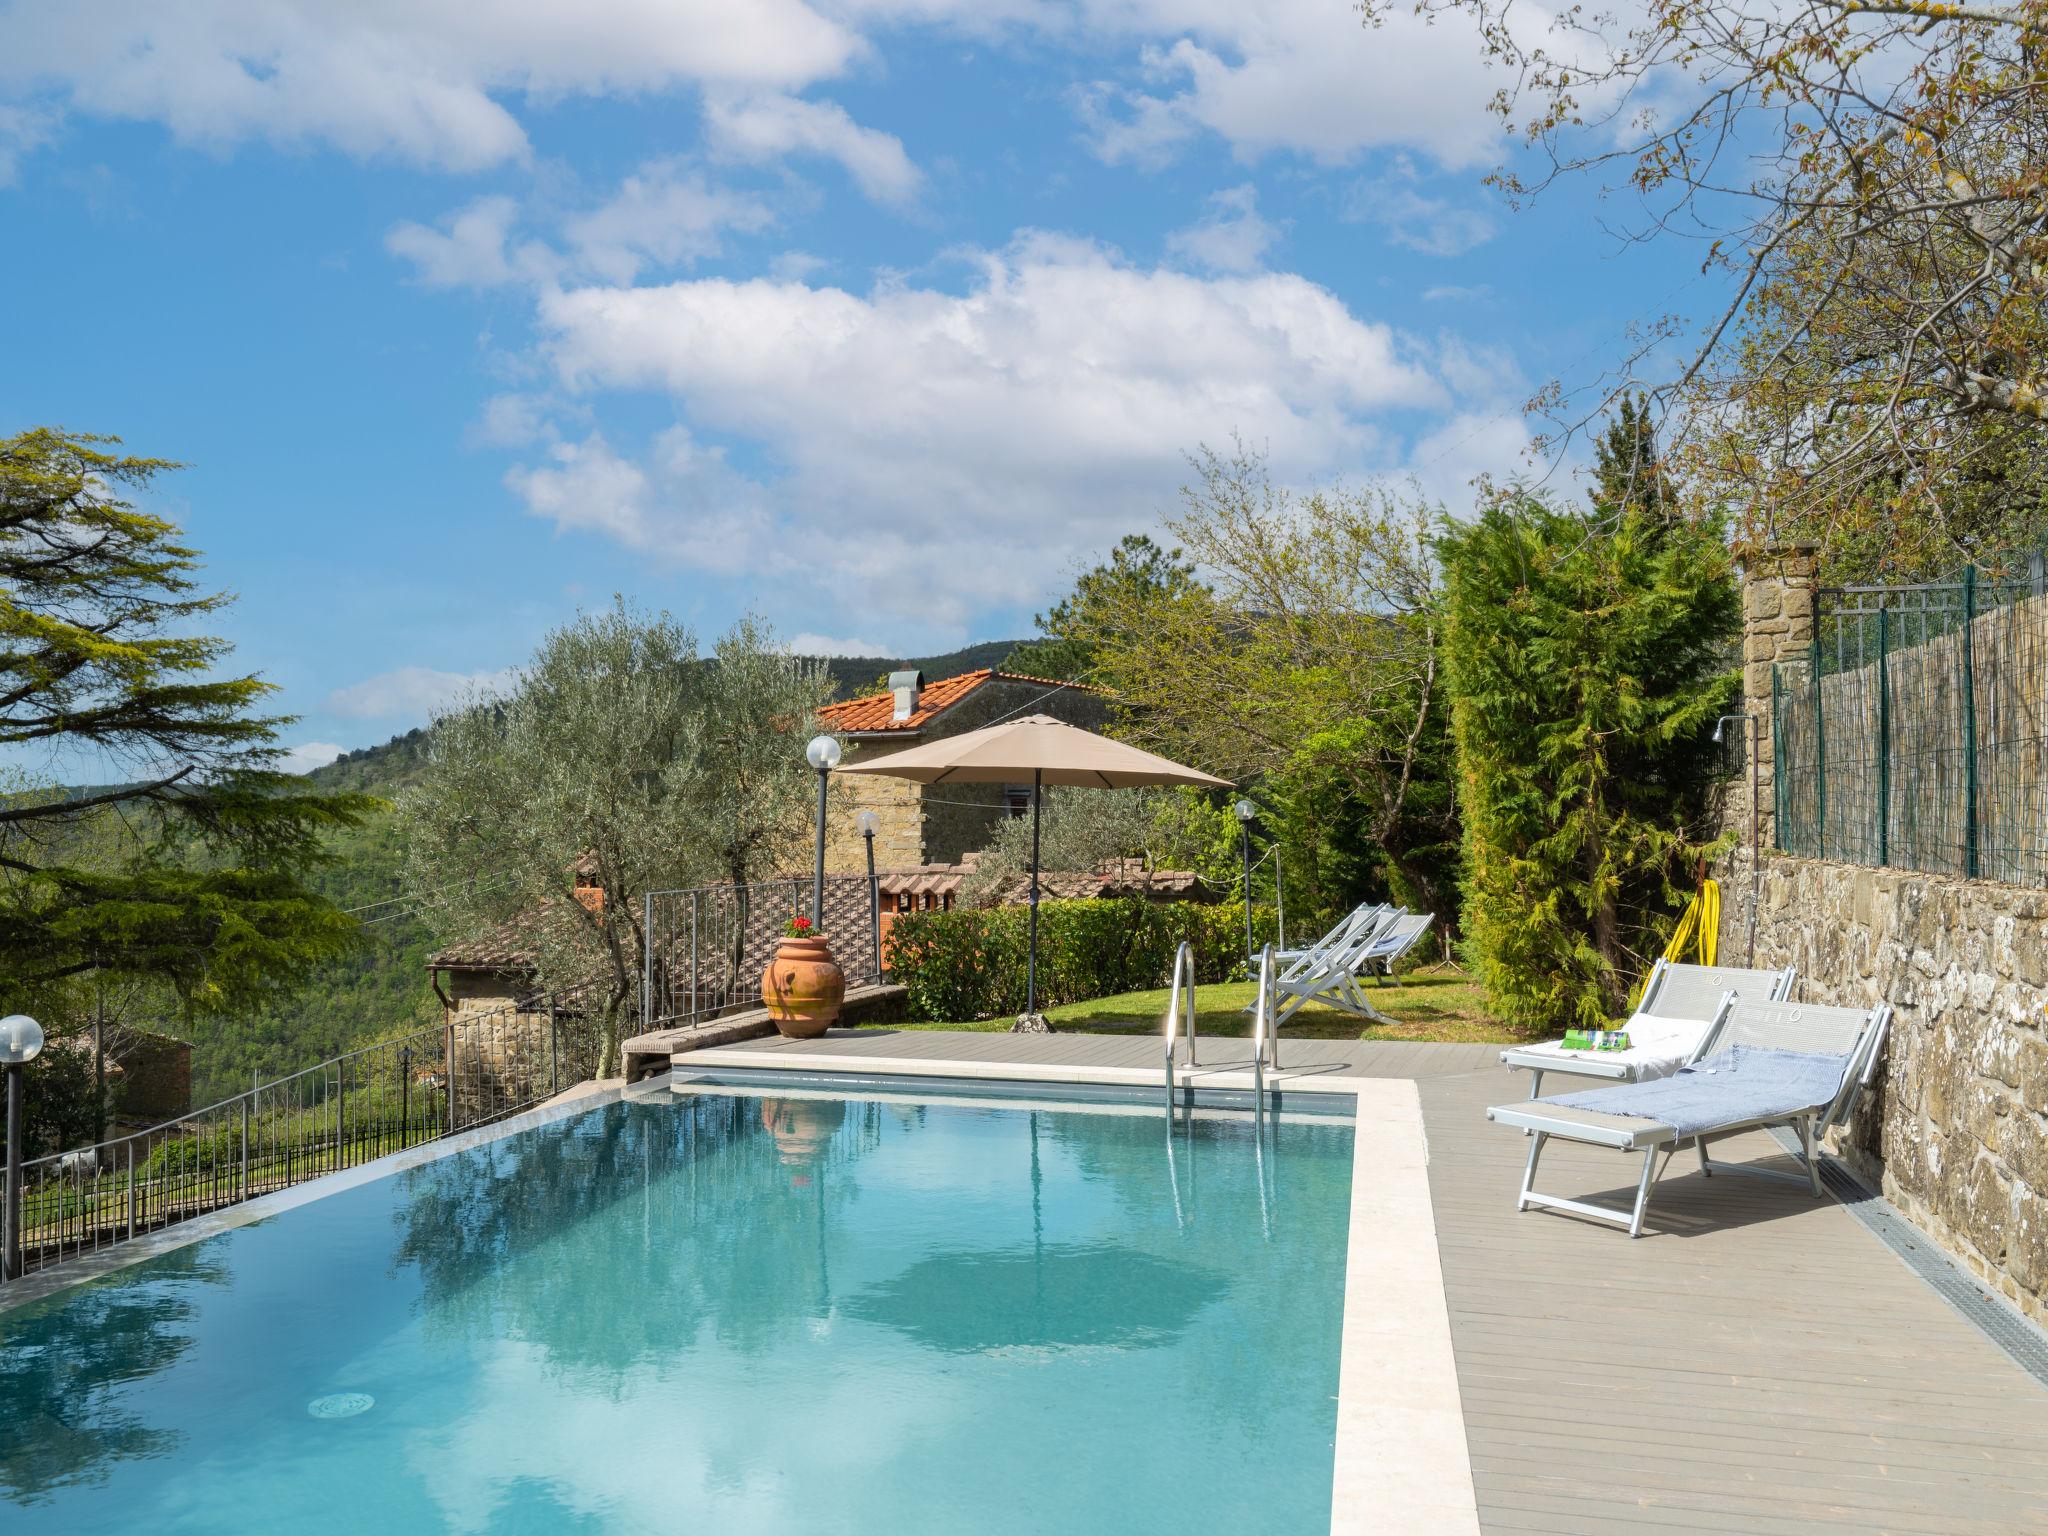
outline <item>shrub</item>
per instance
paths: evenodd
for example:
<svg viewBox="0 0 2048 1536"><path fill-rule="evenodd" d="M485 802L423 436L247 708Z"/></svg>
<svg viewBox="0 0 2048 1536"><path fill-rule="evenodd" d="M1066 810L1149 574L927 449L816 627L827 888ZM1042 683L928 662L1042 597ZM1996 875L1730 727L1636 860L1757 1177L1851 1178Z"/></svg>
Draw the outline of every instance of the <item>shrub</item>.
<svg viewBox="0 0 2048 1536"><path fill-rule="evenodd" d="M1040 908L1037 999L1041 1008L1166 985L1179 942L1192 943L1198 982L1244 977L1244 904L1154 903L1135 898L1043 902ZM1029 907L1008 907L908 914L895 919L886 944L890 972L908 988L907 1006L912 1018L938 1021L991 1019L1019 1013L1025 1007ZM1254 936L1261 945L1274 939L1274 915L1270 906L1253 908Z"/></svg>
<svg viewBox="0 0 2048 1536"><path fill-rule="evenodd" d="M1710 730L1740 686L1728 663L1740 607L1718 528L1670 521L1628 507L1615 514L1560 509L1533 499L1493 507L1440 539L1449 616L1445 650L1466 840L1465 940L1496 1013L1517 1026L1548 1028L1602 1023L1624 1008L1627 978L1661 947L1709 836L1706 795L1716 766Z"/></svg>

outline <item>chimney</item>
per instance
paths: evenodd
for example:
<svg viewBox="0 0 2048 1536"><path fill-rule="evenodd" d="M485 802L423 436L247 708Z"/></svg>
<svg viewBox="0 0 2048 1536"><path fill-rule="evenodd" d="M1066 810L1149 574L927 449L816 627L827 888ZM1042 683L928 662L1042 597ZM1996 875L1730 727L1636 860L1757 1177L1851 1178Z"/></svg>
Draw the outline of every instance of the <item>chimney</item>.
<svg viewBox="0 0 2048 1536"><path fill-rule="evenodd" d="M899 723L907 720L918 709L925 680L921 670L893 671L889 676L889 688L893 698L892 721Z"/></svg>
<svg viewBox="0 0 2048 1536"><path fill-rule="evenodd" d="M606 893L598 878L598 864L594 855L586 852L573 866L572 897L592 913L602 913L605 906Z"/></svg>

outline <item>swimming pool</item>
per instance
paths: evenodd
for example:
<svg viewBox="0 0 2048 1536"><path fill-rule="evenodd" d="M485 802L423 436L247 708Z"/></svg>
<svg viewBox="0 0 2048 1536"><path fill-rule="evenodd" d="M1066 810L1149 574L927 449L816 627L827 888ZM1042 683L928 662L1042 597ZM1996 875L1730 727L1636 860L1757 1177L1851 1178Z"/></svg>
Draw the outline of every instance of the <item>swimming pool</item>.
<svg viewBox="0 0 2048 1536"><path fill-rule="evenodd" d="M1349 1120L1268 1116L1262 1143L1248 1115L1168 1119L1160 1108L710 1090L601 1106L351 1187L0 1315L0 1507L7 1530L502 1532L1323 1532L1329 1529L1353 1144Z"/></svg>

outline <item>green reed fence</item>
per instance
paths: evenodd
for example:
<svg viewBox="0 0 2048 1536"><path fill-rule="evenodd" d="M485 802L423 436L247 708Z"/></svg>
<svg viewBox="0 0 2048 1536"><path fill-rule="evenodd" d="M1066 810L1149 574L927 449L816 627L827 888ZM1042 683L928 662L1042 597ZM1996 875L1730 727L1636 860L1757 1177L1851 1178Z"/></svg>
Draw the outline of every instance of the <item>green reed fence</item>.
<svg viewBox="0 0 2048 1536"><path fill-rule="evenodd" d="M1952 582L1823 589L1817 594L1815 643L1807 661L1777 666L1773 678L1777 844L1794 854L2040 886L2048 885L2048 570L2037 555L1999 571L1968 567Z"/></svg>

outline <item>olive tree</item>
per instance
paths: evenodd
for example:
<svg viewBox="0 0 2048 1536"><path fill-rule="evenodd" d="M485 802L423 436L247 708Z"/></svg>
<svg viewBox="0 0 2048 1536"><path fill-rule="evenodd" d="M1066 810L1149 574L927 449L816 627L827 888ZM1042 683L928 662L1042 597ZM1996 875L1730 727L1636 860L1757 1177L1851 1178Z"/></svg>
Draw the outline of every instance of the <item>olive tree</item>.
<svg viewBox="0 0 2048 1536"><path fill-rule="evenodd" d="M601 1072L615 1062L622 1015L635 993L645 958L640 913L647 892L723 879L744 883L802 834L812 781L802 750L829 685L820 667L782 652L766 625L744 619L702 658L693 633L667 615L644 614L622 600L551 632L507 692L467 698L435 720L421 778L399 801L412 886L423 892L443 933L465 936L508 923L545 989L590 988L602 1016ZM571 870L580 867L603 892L601 902L570 899Z"/></svg>

